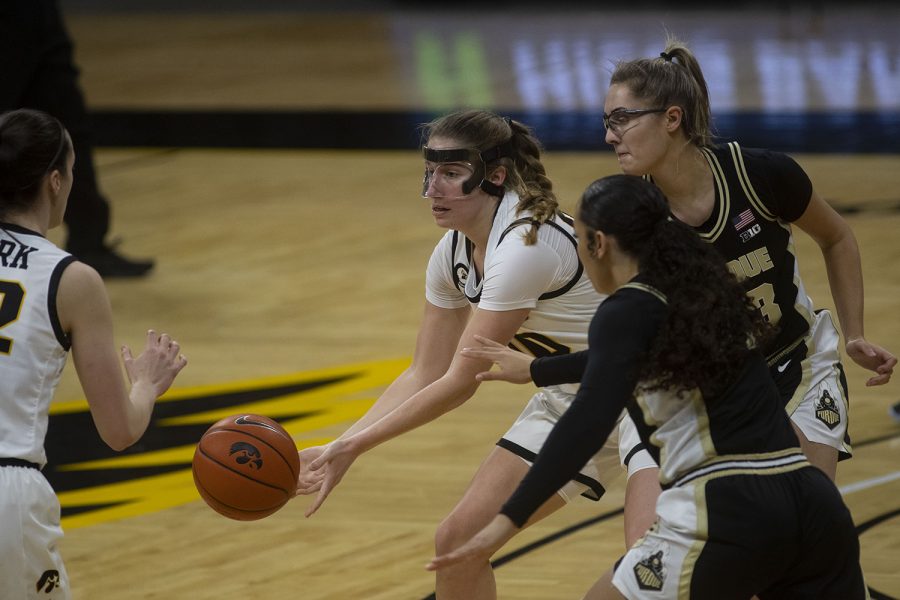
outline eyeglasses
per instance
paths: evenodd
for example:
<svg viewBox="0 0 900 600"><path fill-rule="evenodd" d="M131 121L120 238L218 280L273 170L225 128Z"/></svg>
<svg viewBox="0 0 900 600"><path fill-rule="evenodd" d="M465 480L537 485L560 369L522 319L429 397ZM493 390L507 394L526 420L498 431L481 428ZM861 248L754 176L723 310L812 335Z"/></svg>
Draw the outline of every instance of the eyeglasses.
<svg viewBox="0 0 900 600"><path fill-rule="evenodd" d="M604 126L608 131L611 131L618 136L625 132L621 129L632 120L644 114L658 113L665 112L668 108L644 109L630 109L620 108L614 110L608 114L604 113L602 118Z"/></svg>

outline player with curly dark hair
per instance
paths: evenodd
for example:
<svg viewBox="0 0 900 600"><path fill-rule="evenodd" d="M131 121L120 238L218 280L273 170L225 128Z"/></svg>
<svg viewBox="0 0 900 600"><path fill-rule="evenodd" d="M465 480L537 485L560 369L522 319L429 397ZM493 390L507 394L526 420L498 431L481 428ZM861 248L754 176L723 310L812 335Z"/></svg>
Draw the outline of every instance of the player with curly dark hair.
<svg viewBox="0 0 900 600"><path fill-rule="evenodd" d="M804 457L759 345L767 327L720 256L688 226L671 217L668 202L658 187L638 177L618 174L592 183L583 196L575 225L579 255L596 290L610 295L598 309L589 328L589 349L573 355L531 359L481 337L481 347L463 350L464 355L494 361L501 369L480 374L478 378L547 384L565 382L582 373L577 397L557 423L526 477L489 525L455 551L434 559L428 567L434 571L468 560L484 560L511 538L541 504L575 473L613 431L620 411L626 407L644 444L659 464L660 494L655 525L591 589L586 598L682 598L866 598L866 590L859 562L859 543L850 514L832 481Z"/></svg>

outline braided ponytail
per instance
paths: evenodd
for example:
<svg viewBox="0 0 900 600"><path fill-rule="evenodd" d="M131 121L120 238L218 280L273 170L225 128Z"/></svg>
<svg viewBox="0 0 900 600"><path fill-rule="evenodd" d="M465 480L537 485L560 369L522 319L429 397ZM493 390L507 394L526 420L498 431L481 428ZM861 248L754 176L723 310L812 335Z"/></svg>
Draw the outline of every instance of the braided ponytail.
<svg viewBox="0 0 900 600"><path fill-rule="evenodd" d="M512 174L517 180L516 190L521 198L517 207L518 212L531 211L533 223L525 237L526 246L537 242L537 230L541 224L553 218L558 208L558 201L552 188L552 183L541 160L542 147L530 128L519 122L512 120L508 121L512 133L511 140L514 149L513 156L515 167Z"/></svg>

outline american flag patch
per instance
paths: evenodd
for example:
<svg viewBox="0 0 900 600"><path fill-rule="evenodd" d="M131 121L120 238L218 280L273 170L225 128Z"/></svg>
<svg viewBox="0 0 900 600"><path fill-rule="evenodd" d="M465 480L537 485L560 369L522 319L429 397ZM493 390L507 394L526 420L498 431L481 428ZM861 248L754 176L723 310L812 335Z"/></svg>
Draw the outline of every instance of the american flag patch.
<svg viewBox="0 0 900 600"><path fill-rule="evenodd" d="M754 215L749 208L741 213L736 217L732 219L735 229L738 231L740 231L755 221Z"/></svg>

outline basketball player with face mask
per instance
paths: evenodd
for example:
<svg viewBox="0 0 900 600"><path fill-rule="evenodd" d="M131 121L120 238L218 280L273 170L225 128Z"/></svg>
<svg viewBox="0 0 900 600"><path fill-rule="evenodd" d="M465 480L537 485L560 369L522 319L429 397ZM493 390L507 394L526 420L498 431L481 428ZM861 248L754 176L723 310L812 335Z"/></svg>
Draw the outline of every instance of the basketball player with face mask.
<svg viewBox="0 0 900 600"><path fill-rule="evenodd" d="M540 143L525 125L485 111L463 111L444 116L426 126L424 195L428 200L436 225L447 230L434 250L426 271L425 309L411 366L390 385L368 412L333 443L301 451L303 467L298 494L319 493L306 514L315 512L358 456L385 441L427 423L467 401L480 385L475 376L491 363L462 356L459 349L475 344L478 335L534 356L559 355L586 349L588 323L602 299L584 275L570 217L561 213L540 156ZM434 546L439 553L449 551L487 524L525 474L555 422L572 401L577 385L556 385L541 387L481 465L459 503L439 525ZM536 511L529 523L543 518L580 494L596 500L621 472L615 436L579 472ZM472 600L497 597L491 565L486 559L438 572L436 587L438 598ZM642 531L628 531L632 508L626 505L626 544L630 545ZM655 464L645 451L633 460Z"/></svg>

